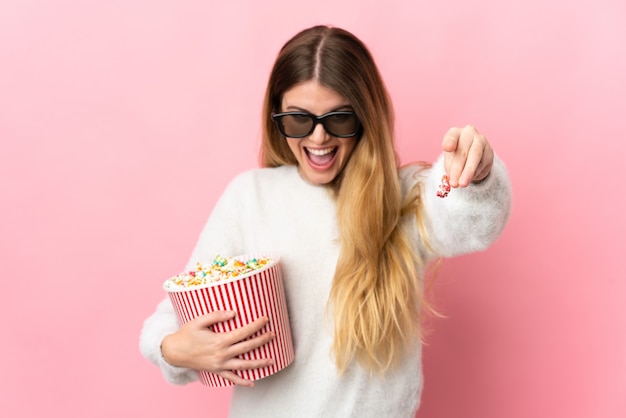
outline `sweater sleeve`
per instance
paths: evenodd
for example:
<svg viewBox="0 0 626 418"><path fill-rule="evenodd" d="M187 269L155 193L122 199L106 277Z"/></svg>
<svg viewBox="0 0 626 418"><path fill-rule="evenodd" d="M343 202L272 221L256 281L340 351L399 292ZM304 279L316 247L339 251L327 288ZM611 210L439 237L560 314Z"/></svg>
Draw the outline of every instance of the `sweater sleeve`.
<svg viewBox="0 0 626 418"><path fill-rule="evenodd" d="M485 250L500 236L507 222L511 208L511 185L507 170L503 162L496 155L491 172L484 180L479 183L453 189L446 198L437 197L437 189L445 172L442 155L429 169L425 170L423 182L424 201L426 227L429 235L428 240L436 256L450 257L472 252Z"/></svg>
<svg viewBox="0 0 626 418"><path fill-rule="evenodd" d="M198 376L195 370L177 367L170 365L163 357L160 346L163 339L168 335L175 332L180 327L172 305L168 297L158 304L156 311L149 317L145 320L140 337L140 351L144 357L159 367L165 379L170 383L181 385L197 380Z"/></svg>
<svg viewBox="0 0 626 418"><path fill-rule="evenodd" d="M191 256L186 265L185 271L192 269L197 262L206 263L213 259L217 254L235 255L239 253L240 236L239 232L240 226L238 220L240 206L236 200L238 184L241 184L241 180L231 182L216 204L199 237ZM167 381L173 384L186 384L198 379L197 371L191 369L175 367L166 362L161 353L161 343L166 336L177 331L180 326L171 301L167 297L157 305L155 312L145 320L140 336L140 350L143 356L158 366Z"/></svg>

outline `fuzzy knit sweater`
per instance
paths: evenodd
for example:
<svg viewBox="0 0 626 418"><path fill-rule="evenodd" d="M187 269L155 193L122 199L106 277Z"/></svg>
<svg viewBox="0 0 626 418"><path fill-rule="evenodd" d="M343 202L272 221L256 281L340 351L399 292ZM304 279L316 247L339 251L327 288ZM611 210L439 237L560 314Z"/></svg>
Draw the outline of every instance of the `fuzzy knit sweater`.
<svg viewBox="0 0 626 418"><path fill-rule="evenodd" d="M280 255L295 350L295 361L284 370L255 382L255 388L235 387L231 398L230 418L254 417L269 418L290 417L413 417L419 405L422 386L421 345L417 341L413 352L403 360L402 366L381 377L373 375L354 363L340 377L333 362L331 349L333 332L325 311L340 247L334 201L326 188L309 184L302 179L294 166L251 170L237 176L229 185L217 203L200 237L187 266L192 269L196 262L208 263L217 254L229 256L259 253L275 253ZM486 249L499 235L505 226L511 206L511 190L507 170L497 157L489 177L480 183L452 190L449 196L443 199L435 195L444 170L442 158L418 176L416 167L402 168L400 176L404 192L417 181L423 181L426 222L434 257L447 257ZM172 305L166 297L145 322L140 337L140 349L146 358L158 365L167 381L176 384L185 384L199 379L195 371L170 366L160 354L160 343L165 336L177 330L179 326ZM402 225L409 230L415 250L424 253L413 216L407 216Z"/></svg>

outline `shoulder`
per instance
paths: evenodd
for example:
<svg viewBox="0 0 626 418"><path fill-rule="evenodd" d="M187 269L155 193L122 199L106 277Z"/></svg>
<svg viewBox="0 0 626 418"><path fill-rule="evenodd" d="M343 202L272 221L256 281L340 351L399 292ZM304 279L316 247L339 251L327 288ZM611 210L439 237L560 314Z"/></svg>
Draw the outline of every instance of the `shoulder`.
<svg viewBox="0 0 626 418"><path fill-rule="evenodd" d="M299 178L296 167L294 166L282 166L273 168L258 168L245 171L237 175L229 182L224 191L222 198L240 200L246 196L255 196L261 193L273 192L279 190L293 189L294 184Z"/></svg>
<svg viewBox="0 0 626 418"><path fill-rule="evenodd" d="M232 179L228 185L227 189L233 188L238 189L255 186L270 184L280 184L287 183L298 176L296 166L279 166L281 167L267 168L258 168L245 171L239 174Z"/></svg>
<svg viewBox="0 0 626 418"><path fill-rule="evenodd" d="M431 169L431 164L423 162L413 163L405 165L399 168L398 175L403 196L407 194L417 183L424 182L432 170Z"/></svg>

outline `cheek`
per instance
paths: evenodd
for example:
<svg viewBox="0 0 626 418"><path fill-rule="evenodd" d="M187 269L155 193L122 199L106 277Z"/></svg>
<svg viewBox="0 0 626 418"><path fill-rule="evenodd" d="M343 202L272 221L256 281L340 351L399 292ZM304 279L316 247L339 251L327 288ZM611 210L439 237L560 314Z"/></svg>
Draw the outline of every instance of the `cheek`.
<svg viewBox="0 0 626 418"><path fill-rule="evenodd" d="M291 151L295 157L299 160L301 151L299 145L299 140L297 139L288 138L286 140Z"/></svg>
<svg viewBox="0 0 626 418"><path fill-rule="evenodd" d="M347 160L351 156L355 149L357 144L357 140L353 138L349 138L345 143L345 159Z"/></svg>

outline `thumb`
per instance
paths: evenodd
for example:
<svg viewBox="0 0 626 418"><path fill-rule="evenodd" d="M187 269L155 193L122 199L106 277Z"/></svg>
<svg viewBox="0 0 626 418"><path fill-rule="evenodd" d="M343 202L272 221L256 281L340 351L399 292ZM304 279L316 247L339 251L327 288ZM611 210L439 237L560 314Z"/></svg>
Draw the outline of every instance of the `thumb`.
<svg viewBox="0 0 626 418"><path fill-rule="evenodd" d="M459 128L454 127L448 130L444 136L441 145L443 152L453 153L457 148L461 133Z"/></svg>

